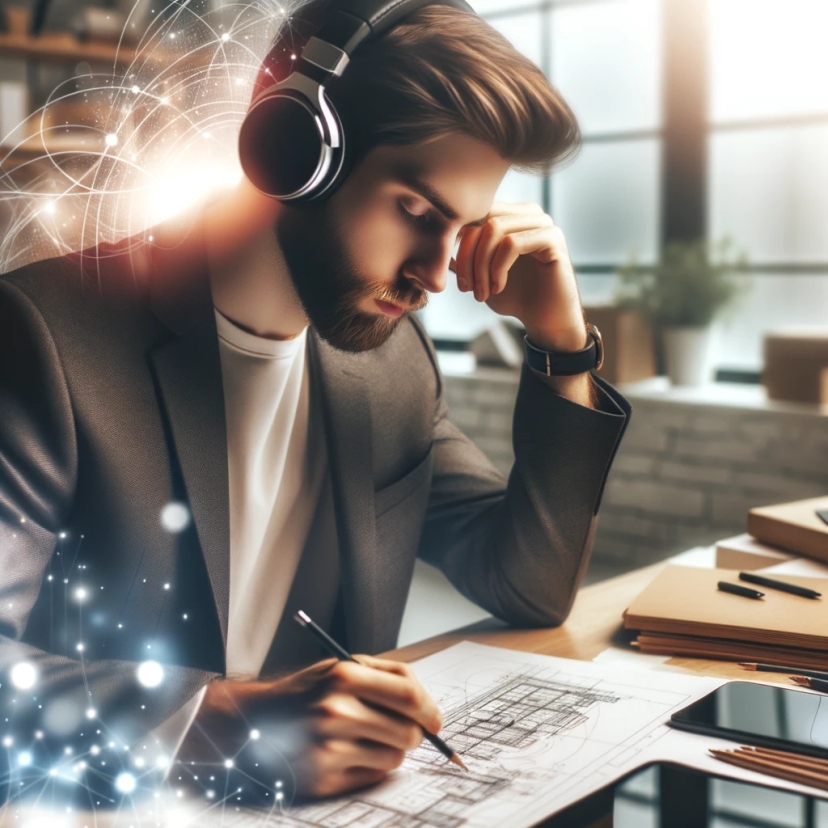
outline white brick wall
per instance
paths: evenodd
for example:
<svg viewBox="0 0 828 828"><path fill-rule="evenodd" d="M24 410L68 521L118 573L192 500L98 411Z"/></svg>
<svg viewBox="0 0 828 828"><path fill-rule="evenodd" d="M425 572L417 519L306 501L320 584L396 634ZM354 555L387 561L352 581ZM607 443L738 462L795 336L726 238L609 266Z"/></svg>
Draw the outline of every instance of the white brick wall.
<svg viewBox="0 0 828 828"><path fill-rule="evenodd" d="M767 404L758 388L711 387L698 392L659 392L651 381L623 389L635 411L611 472L604 498L594 555L596 560L615 564L642 565L699 543L707 543L745 530L747 510L753 506L828 494L828 411L814 407ZM517 372L481 369L472 375L446 376L446 393L452 420L482 448L502 471L508 472L513 461L511 445L511 419L518 380Z"/></svg>

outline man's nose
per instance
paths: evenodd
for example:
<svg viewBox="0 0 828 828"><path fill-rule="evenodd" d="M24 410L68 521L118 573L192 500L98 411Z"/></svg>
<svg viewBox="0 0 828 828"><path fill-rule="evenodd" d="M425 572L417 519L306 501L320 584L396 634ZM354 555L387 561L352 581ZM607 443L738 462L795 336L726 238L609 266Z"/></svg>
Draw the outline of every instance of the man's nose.
<svg viewBox="0 0 828 828"><path fill-rule="evenodd" d="M419 257L408 262L403 268L403 275L422 289L432 293L442 292L446 286L448 270L451 258L455 250L456 244L452 241L433 246L429 251L422 251Z"/></svg>

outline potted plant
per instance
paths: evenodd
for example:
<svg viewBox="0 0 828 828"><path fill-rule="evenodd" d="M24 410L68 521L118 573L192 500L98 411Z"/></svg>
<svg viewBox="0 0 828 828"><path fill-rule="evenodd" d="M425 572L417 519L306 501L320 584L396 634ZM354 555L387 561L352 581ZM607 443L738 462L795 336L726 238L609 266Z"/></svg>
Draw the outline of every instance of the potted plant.
<svg viewBox="0 0 828 828"><path fill-rule="evenodd" d="M719 242L711 243L703 239L690 242L672 242L666 246L660 263L654 266L640 266L633 255L629 263L619 269L620 285L616 301L623 306L634 308L651 320L654 326L661 334L668 377L674 385L701 385L707 380L710 326L717 314L734 301L741 289L733 274L747 264L743 254L731 259L732 240L725 238Z"/></svg>

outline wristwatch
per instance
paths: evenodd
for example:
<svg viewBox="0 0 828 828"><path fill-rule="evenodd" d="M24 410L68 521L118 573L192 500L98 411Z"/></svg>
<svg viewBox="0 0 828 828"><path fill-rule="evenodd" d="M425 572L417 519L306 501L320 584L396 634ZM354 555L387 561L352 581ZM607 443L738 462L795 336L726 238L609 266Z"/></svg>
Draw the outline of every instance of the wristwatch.
<svg viewBox="0 0 828 828"><path fill-rule="evenodd" d="M600 369L604 360L603 342L598 328L590 323L586 323L586 330L592 341L584 349L577 351L549 351L541 349L531 343L526 335L524 337L526 361L530 367L548 376L573 376L592 370Z"/></svg>

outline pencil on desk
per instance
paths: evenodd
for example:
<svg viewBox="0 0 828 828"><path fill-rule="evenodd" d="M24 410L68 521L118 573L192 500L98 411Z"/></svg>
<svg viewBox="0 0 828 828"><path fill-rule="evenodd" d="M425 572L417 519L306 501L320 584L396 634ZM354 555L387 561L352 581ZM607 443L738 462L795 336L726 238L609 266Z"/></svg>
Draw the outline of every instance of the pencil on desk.
<svg viewBox="0 0 828 828"><path fill-rule="evenodd" d="M828 761L814 758L809 761L804 757L779 751L761 751L755 748L740 747L736 750L726 750L710 749L710 753L718 760L746 769L766 774L797 783L828 790Z"/></svg>
<svg viewBox="0 0 828 828"><path fill-rule="evenodd" d="M790 677L791 681L800 686L815 690L822 693L828 693L828 680L801 675L794 675Z"/></svg>
<svg viewBox="0 0 828 828"><path fill-rule="evenodd" d="M739 662L739 666L747 670L752 671L769 672L802 676L806 676L812 678L822 679L828 681L828 672L803 669L791 666L775 665L762 663L744 662Z"/></svg>
<svg viewBox="0 0 828 828"><path fill-rule="evenodd" d="M355 659L304 612L299 610L294 617L299 624L310 631L328 652L340 660L349 661L355 661ZM468 771L458 754L439 737L422 728L425 738L447 758L462 769Z"/></svg>

